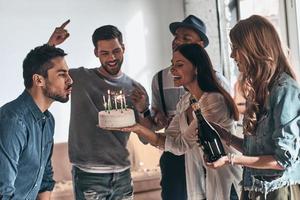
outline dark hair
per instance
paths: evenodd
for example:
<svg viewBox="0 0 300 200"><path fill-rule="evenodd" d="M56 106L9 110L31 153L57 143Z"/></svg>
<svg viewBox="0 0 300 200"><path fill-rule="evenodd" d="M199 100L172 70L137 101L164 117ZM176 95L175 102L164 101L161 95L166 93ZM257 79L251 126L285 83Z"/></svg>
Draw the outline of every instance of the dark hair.
<svg viewBox="0 0 300 200"><path fill-rule="evenodd" d="M27 55L23 62L23 72L24 84L27 89L31 88L33 84L32 76L35 74L38 74L46 78L48 77L48 70L52 68L54 66L51 62L52 59L58 57L63 57L67 55L62 49L52 46L45 44L46 45L39 46L30 51Z"/></svg>
<svg viewBox="0 0 300 200"><path fill-rule="evenodd" d="M197 70L197 81L199 86L202 91L207 92L217 92L222 94L225 99L225 102L229 105L230 113L233 118L233 119L238 120L239 116L238 111L236 105L234 101L228 92L221 86L216 77L215 72L213 69L211 61L207 53L204 48L197 44L185 44L178 46L175 50L175 51L179 51L184 57L190 61Z"/></svg>
<svg viewBox="0 0 300 200"><path fill-rule="evenodd" d="M95 48L97 48L97 42L100 40L108 40L117 38L121 45L122 43L123 45L123 41L122 34L117 27L116 27L112 25L105 25L100 27L95 30L92 36L92 40Z"/></svg>

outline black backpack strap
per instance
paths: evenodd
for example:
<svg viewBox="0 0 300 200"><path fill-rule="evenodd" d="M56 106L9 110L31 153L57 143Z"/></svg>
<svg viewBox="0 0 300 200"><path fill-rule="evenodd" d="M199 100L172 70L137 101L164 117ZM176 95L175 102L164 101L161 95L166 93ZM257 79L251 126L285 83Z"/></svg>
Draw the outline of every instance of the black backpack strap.
<svg viewBox="0 0 300 200"><path fill-rule="evenodd" d="M162 107L165 114L167 117L167 114L165 102L163 90L163 85L162 81L163 82L162 78L162 74L163 70L162 70L158 72L158 83L160 95L162 104Z"/></svg>

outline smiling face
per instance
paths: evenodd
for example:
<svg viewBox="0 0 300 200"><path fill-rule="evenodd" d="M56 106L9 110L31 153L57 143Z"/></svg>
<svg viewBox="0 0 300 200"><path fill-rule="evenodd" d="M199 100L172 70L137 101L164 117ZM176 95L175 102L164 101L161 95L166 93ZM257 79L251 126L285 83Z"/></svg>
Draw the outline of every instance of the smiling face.
<svg viewBox="0 0 300 200"><path fill-rule="evenodd" d="M183 86L187 88L188 90L193 84L197 84L196 73L197 75L196 69L191 62L182 55L179 51L175 51L173 54L171 72L173 76L174 84L176 87Z"/></svg>
<svg viewBox="0 0 300 200"><path fill-rule="evenodd" d="M196 43L203 47L204 47L204 43L201 39L198 33L192 29L190 28L183 27L179 27L175 32L173 41L172 42L172 47L173 51L179 46L183 44L187 44Z"/></svg>
<svg viewBox="0 0 300 200"><path fill-rule="evenodd" d="M68 67L64 58L62 57L56 57L51 60L51 64L53 64L53 67L48 70L47 74L47 78L43 78L45 82L42 88L43 95L55 101L63 102L63 103L68 101L69 100L69 96L71 92L72 86L73 81L69 75L68 71L69 71Z"/></svg>
<svg viewBox="0 0 300 200"><path fill-rule="evenodd" d="M99 40L97 43L97 48L95 48L95 54L99 59L102 66L105 70L105 71L111 75L116 75L120 72L121 66L123 62L124 49L124 45L120 43L118 39L114 38L115 39L103 40Z"/></svg>
<svg viewBox="0 0 300 200"><path fill-rule="evenodd" d="M237 65L239 71L241 72L245 72L245 68L246 62L244 57L241 51L236 45L232 44L231 47L231 55L230 53L231 58L233 58Z"/></svg>

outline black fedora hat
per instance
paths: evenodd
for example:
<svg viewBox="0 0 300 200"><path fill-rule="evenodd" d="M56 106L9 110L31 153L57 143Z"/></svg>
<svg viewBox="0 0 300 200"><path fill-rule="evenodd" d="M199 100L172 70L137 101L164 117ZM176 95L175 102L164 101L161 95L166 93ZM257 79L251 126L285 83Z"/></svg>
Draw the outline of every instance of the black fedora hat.
<svg viewBox="0 0 300 200"><path fill-rule="evenodd" d="M206 26L202 20L193 15L189 15L189 16L185 18L182 22L174 22L169 25L169 28L172 34L174 35L176 31L179 27L183 27L190 28L197 32L204 43L204 47L205 47L209 44L209 40L207 36L206 35Z"/></svg>

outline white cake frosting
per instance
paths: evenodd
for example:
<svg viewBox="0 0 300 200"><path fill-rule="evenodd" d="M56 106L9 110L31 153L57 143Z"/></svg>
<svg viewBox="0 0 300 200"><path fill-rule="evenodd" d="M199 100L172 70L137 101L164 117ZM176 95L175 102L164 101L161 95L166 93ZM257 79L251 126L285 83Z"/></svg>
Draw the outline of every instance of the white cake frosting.
<svg viewBox="0 0 300 200"><path fill-rule="evenodd" d="M111 110L110 112L106 111L100 111L98 115L99 122L99 126L102 128L118 128L130 126L134 125L136 122L134 112L132 109L122 110L122 112L119 108L119 110Z"/></svg>

